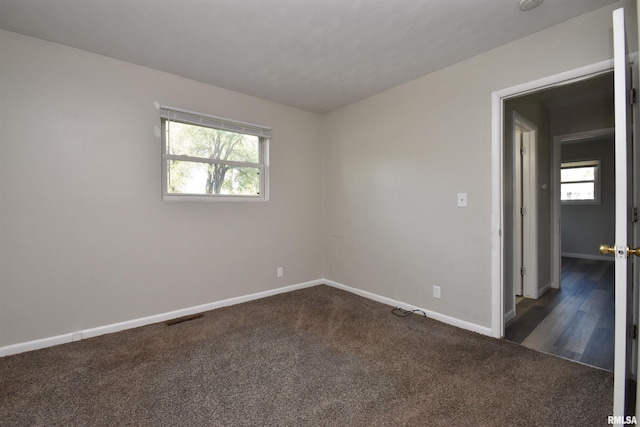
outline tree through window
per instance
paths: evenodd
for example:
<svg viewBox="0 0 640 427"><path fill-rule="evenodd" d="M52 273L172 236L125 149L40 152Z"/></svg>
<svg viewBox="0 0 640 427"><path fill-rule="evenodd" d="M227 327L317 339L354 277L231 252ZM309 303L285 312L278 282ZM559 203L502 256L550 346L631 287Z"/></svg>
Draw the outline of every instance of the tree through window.
<svg viewBox="0 0 640 427"><path fill-rule="evenodd" d="M265 159L268 128L258 128L254 125L185 112L161 109L163 136L163 197L182 196L232 198L236 197L265 199L266 185L266 166Z"/></svg>

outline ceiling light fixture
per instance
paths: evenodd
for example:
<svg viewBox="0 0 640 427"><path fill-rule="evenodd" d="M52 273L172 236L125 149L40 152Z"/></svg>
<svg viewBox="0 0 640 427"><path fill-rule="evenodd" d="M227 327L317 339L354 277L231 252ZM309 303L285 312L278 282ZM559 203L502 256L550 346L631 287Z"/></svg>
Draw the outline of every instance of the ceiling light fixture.
<svg viewBox="0 0 640 427"><path fill-rule="evenodd" d="M541 4L542 4L544 0L520 0L519 3L519 7L521 11L528 11L537 7Z"/></svg>

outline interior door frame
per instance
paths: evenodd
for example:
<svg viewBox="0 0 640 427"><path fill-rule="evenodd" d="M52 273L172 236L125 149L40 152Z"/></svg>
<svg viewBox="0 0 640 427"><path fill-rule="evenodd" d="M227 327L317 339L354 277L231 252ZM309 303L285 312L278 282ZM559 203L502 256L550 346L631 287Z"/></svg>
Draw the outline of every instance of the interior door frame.
<svg viewBox="0 0 640 427"><path fill-rule="evenodd" d="M518 154L518 147L522 147L522 129L517 126L516 121L516 113L514 110L513 117L514 126L513 129L514 153L514 172L513 176L514 186L514 209L513 213L514 237L514 248L515 252L514 257L513 279L514 286L513 299L512 303L514 308L505 319L506 323L516 316L516 301L518 296L522 296L524 292L524 287L522 275L518 271L518 266L524 265L522 244L523 236L523 223L522 218L516 207L523 205L522 197L523 197L522 185L523 181L522 174L522 156Z"/></svg>
<svg viewBox="0 0 640 427"><path fill-rule="evenodd" d="M521 131L524 154L516 148L514 152L515 162L515 176L516 186L514 198L516 207L513 220L516 229L515 238L515 249L521 248L521 254L515 256L514 283L519 279L522 286L522 295L528 298L538 299L539 295L538 280L538 248L537 213L538 209L537 190L537 126L522 115L513 111L514 134ZM525 268L525 274L521 273L519 266ZM524 213L518 211L518 206L524 209Z"/></svg>
<svg viewBox="0 0 640 427"><path fill-rule="evenodd" d="M504 214L504 137L504 103L509 99L539 91L577 82L609 72L613 69L613 59L610 59L529 82L492 92L491 181L491 212L491 230L492 234L491 243L492 310L491 335L497 338L504 338L505 307L504 248L503 218Z"/></svg>
<svg viewBox="0 0 640 427"><path fill-rule="evenodd" d="M631 204L636 210L636 214L640 215L637 210L640 205L640 189L638 183L640 179L640 144L638 141L638 135L640 135L640 109L637 100L631 111L633 124L633 131L631 161L631 169L632 167L631 180L632 185L631 194L632 199ZM632 280L635 285L631 296L632 300L629 306L632 311L632 321L637 329L640 324L640 258L631 256L632 273ZM630 371L630 376L636 380L636 415L640 410L640 380L639 365L638 361L640 356L640 339L637 338L638 334L636 333L635 343L632 343L630 350L632 363ZM633 87L637 90L640 86L640 76L637 58L635 58L634 62L631 66L631 82ZM632 229L631 234L631 242L627 243L632 247L637 247L640 243L640 227L637 220L631 224ZM638 20L640 23L640 10L638 10Z"/></svg>

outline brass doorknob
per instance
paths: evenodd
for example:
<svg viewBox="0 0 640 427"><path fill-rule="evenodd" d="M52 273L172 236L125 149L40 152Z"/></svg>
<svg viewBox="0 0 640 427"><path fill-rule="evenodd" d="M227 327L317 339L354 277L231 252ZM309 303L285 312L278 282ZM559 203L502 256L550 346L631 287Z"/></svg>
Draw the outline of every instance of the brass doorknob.
<svg viewBox="0 0 640 427"><path fill-rule="evenodd" d="M617 249L613 246L606 245L602 244L599 248L600 253L604 255L610 254L614 254L616 250Z"/></svg>
<svg viewBox="0 0 640 427"><path fill-rule="evenodd" d="M605 255L608 254L613 254L616 252L616 248L614 246L604 245L600 245L599 249L600 253ZM640 247L636 248L632 248L628 247L627 250L627 257L631 255L634 255L640 257Z"/></svg>

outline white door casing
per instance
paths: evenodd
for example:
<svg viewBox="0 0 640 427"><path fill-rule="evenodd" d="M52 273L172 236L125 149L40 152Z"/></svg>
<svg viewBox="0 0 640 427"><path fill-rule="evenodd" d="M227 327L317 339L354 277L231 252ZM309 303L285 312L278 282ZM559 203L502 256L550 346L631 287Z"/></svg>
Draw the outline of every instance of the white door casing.
<svg viewBox="0 0 640 427"><path fill-rule="evenodd" d="M619 417L625 415L626 386L631 364L631 353L628 353L628 293L631 289L631 280L633 276L629 274L630 260L629 262L628 244L632 244L629 233L630 229L629 201L631 190L629 183L628 154L630 146L631 129L630 124L631 120L628 83L630 82L629 63L626 48L626 37L624 8L613 11L614 71L615 147L615 241L614 245L615 265L615 310L614 365L614 398L613 415Z"/></svg>
<svg viewBox="0 0 640 427"><path fill-rule="evenodd" d="M516 226L515 241L516 254L515 259L514 280L521 295L535 299L539 298L538 275L537 202L537 169L536 156L537 126L516 112L513 112L514 132L519 134L520 140L514 139L516 145L515 150L516 164L514 168L516 185L514 198L515 202L514 222ZM517 146L519 140L521 147ZM520 272L523 267L525 272Z"/></svg>
<svg viewBox="0 0 640 427"><path fill-rule="evenodd" d="M606 73L611 71L613 67L613 60L607 60L539 79L500 90L492 93L492 123L491 156L492 185L491 222L492 237L491 244L492 307L491 328L492 337L500 338L504 337L504 307L504 287L505 283L504 270L504 240L503 225L504 205L504 137L503 130L505 126L504 119L504 102L508 99L555 87L559 87Z"/></svg>
<svg viewBox="0 0 640 427"><path fill-rule="evenodd" d="M519 270L523 263L522 243L523 227L522 217L518 211L518 207L522 205L522 156L518 154L522 146L522 129L515 124L516 120L516 113L514 112L514 167L514 183L513 187L514 197L514 203L513 222L515 230L514 237L515 242L514 245L515 252L514 257L513 279L514 287L514 296L513 307L516 307L515 298L523 295L523 282L521 273ZM514 316L516 314L514 309Z"/></svg>

